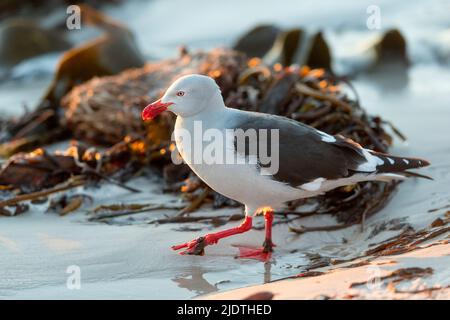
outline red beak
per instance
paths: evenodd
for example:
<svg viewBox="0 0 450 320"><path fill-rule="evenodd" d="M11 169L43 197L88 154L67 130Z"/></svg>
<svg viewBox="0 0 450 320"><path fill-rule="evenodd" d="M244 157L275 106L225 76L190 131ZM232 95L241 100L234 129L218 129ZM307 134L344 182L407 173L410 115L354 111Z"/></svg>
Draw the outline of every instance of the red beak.
<svg viewBox="0 0 450 320"><path fill-rule="evenodd" d="M157 115L166 110L169 106L173 104L172 102L164 103L163 103L160 99L146 106L142 112L142 118L144 121L154 119Z"/></svg>

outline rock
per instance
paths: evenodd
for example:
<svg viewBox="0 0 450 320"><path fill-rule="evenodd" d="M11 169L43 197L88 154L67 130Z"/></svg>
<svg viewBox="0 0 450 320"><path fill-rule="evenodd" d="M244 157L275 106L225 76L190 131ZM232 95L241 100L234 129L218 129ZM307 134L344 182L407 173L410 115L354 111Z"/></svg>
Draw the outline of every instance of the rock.
<svg viewBox="0 0 450 320"><path fill-rule="evenodd" d="M303 63L300 60L300 64L305 64L312 68L323 68L327 70L331 70L331 66L332 58L330 49L326 41L323 36L322 32L318 32L313 34L310 40L310 47L306 61Z"/></svg>
<svg viewBox="0 0 450 320"><path fill-rule="evenodd" d="M391 29L386 32L381 36L376 39L373 44L373 49L376 53L376 57L375 64L397 63L400 62L406 66L410 63L407 54L407 45L406 41L404 37L400 31L396 29Z"/></svg>
<svg viewBox="0 0 450 320"><path fill-rule="evenodd" d="M290 65L294 57L303 38L304 32L302 29L293 29L286 31L279 34L274 44L268 53L263 58L264 62L270 65L277 63L281 63L283 65Z"/></svg>
<svg viewBox="0 0 450 320"><path fill-rule="evenodd" d="M407 53L407 44L405 39L399 30L392 29L376 37L369 45L365 53L361 54L369 57L370 62L365 70L368 76L373 82L375 84L388 91L396 91L405 88L408 82L407 69L410 63ZM388 73L388 77L384 76Z"/></svg>
<svg viewBox="0 0 450 320"><path fill-rule="evenodd" d="M54 78L43 99L41 107L51 106L54 107L59 105L60 99L74 86L82 83L96 76L114 75L127 69L142 67L145 61L135 41L132 33L122 24L85 5L81 5L81 13L83 17L83 21L87 24L96 26L104 31L103 35L78 47L73 48L65 53L59 62L57 68Z"/></svg>
<svg viewBox="0 0 450 320"><path fill-rule="evenodd" d="M272 25L260 25L252 29L239 38L235 45L234 44L233 49L244 53L249 57L261 57L268 52L274 43L280 31L280 29Z"/></svg>
<svg viewBox="0 0 450 320"><path fill-rule="evenodd" d="M332 61L331 52L327 43L322 34L322 32L310 33L302 29L291 29L279 35L271 50L264 56L263 60L268 64L272 65L278 63L285 65L295 64L304 65L314 68L323 68L327 70L331 70L331 65Z"/></svg>
<svg viewBox="0 0 450 320"><path fill-rule="evenodd" d="M7 20L0 25L0 66L6 68L10 68L27 59L50 52L63 51L71 47L70 43L64 39L62 35L52 30L48 30L42 27L31 19L20 18Z"/></svg>

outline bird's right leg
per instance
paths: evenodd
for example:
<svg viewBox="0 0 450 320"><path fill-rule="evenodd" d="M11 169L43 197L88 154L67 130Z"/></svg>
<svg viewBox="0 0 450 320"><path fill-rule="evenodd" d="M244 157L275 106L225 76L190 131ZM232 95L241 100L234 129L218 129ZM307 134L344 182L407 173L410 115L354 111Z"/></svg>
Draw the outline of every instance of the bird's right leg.
<svg viewBox="0 0 450 320"><path fill-rule="evenodd" d="M252 225L252 216L246 215L244 220L239 226L225 230L214 233L209 234L180 245L172 246L172 250L176 250L187 248L179 254L200 255L204 255L204 248L208 245L216 244L220 239L245 232L251 229Z"/></svg>
<svg viewBox="0 0 450 320"><path fill-rule="evenodd" d="M262 247L253 248L251 247L238 246L240 253L239 258L254 259L262 261L266 261L270 260L274 245L272 241L272 235L273 213L273 209L268 207L263 209L263 213L265 222L265 240Z"/></svg>
<svg viewBox="0 0 450 320"><path fill-rule="evenodd" d="M265 240L263 244L263 252L268 253L273 251L273 247L275 246L272 241L272 234L273 214L273 210L270 208L264 211L265 229Z"/></svg>

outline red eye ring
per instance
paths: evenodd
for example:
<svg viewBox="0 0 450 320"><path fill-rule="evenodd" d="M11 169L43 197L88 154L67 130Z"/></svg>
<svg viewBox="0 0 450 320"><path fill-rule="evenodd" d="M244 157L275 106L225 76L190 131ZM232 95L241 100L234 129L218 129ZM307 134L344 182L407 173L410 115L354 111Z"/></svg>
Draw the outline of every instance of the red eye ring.
<svg viewBox="0 0 450 320"><path fill-rule="evenodd" d="M179 91L175 94L180 97L184 96L185 92L183 91Z"/></svg>

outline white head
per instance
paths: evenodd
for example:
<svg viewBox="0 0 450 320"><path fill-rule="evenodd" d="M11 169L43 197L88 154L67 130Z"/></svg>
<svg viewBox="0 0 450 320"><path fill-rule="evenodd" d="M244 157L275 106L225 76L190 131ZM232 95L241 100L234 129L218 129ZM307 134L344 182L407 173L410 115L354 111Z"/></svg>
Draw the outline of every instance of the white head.
<svg viewBox="0 0 450 320"><path fill-rule="evenodd" d="M195 74L191 74L178 78L166 91L162 98L149 105L143 110L142 115L143 120L152 119L156 117L160 113L166 110L172 111L178 116L186 118L193 116L206 111L213 111L216 109L223 108L224 104L219 87L213 79L207 76Z"/></svg>

